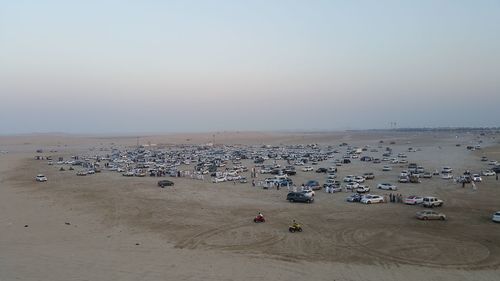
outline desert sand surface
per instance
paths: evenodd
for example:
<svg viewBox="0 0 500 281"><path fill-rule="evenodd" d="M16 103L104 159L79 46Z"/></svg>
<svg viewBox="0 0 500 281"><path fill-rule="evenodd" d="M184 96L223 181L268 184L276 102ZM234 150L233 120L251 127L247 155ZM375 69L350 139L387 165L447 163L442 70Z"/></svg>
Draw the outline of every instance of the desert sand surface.
<svg viewBox="0 0 500 281"><path fill-rule="evenodd" d="M418 163L431 170L450 165L458 173L466 169L477 171L487 168L480 156L500 160L500 147L497 135L484 136L482 150L468 151L464 146L477 140L478 135L443 132L406 132L368 131L362 132L300 133L219 132L213 133L136 136L98 136L44 135L0 136L0 280L276 280L500 280L500 224L491 223L491 213L500 210L500 184L494 177L483 177L476 190L437 177L422 180L421 184L398 184L398 192L406 196L413 194L436 196L443 199L446 204L438 210L447 214L448 221L418 221L414 214L423 207L392 203L367 205L346 202L347 192L328 194L321 190L316 192L316 200L312 205L286 202L287 188L265 190L248 184L212 183L208 176L203 182L187 178L173 178L175 187L160 189L156 184L158 177L130 178L108 171L85 177L77 177L74 171L61 171L42 160L34 160L36 149L43 149L45 155L64 156L92 153L95 148L114 146L133 146L137 143L158 145L215 143L221 144L303 144L314 143L337 146L344 141L352 145L376 147L381 139L386 144L394 140L394 153L406 152L408 147L419 148L418 152L408 152L408 161ZM397 175L406 165L394 165L392 172L382 172L382 164L365 163L355 159L352 164L339 167L339 177L373 171L376 178L369 182L374 194L389 194L375 189L376 183L387 182L396 183ZM311 172L302 172L299 167L293 182L300 184L310 179L324 180L324 176ZM289 233L287 228L293 218L304 225L303 233ZM261 210L268 220L263 224L254 224L251 219ZM34 175L44 173L50 181L43 183L34 182ZM254 164L248 159L244 164L250 168ZM318 166L332 166L321 162Z"/></svg>

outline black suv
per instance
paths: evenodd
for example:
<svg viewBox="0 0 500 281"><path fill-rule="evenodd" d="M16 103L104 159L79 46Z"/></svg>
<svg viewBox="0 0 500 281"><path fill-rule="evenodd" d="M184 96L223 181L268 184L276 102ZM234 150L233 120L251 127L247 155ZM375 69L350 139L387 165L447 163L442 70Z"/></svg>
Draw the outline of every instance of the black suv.
<svg viewBox="0 0 500 281"><path fill-rule="evenodd" d="M310 197L307 195L303 193L299 192L291 192L287 194L287 200L290 202L301 202L312 203L314 200L314 198Z"/></svg>
<svg viewBox="0 0 500 281"><path fill-rule="evenodd" d="M173 186L174 184L174 182L167 180L162 180L158 181L158 186L162 188L164 188L166 186Z"/></svg>
<svg viewBox="0 0 500 281"><path fill-rule="evenodd" d="M328 169L326 168L321 167L317 169L316 172L317 173L327 173L328 171Z"/></svg>

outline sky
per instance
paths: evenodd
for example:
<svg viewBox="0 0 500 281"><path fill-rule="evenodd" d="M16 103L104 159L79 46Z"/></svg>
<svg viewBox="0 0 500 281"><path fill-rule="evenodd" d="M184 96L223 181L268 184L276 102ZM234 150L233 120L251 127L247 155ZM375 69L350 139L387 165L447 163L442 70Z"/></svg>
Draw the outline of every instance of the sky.
<svg viewBox="0 0 500 281"><path fill-rule="evenodd" d="M146 0L125 1L45 1L0 1L0 134L43 132L97 133L182 132L304 130L382 129L394 122L400 127L500 126L500 1L423 0L419 1L336 1L332 0L172 1Z"/></svg>

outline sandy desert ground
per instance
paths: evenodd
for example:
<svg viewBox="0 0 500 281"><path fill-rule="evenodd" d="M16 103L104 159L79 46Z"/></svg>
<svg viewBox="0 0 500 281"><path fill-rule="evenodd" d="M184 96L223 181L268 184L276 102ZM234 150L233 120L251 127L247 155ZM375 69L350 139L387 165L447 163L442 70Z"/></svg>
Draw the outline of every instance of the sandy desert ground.
<svg viewBox="0 0 500 281"><path fill-rule="evenodd" d="M403 195L434 195L444 199L445 204L440 210L450 218L446 221L418 221L414 216L422 207L391 203L368 205L344 202L349 193L328 194L322 191L316 191L316 202L312 204L293 204L285 201L287 190L265 190L246 184L214 183L175 177L175 187L162 189L156 186L157 178L126 178L117 173L106 172L86 177L77 177L73 171L60 172L56 167L34 159L35 149L58 150L48 155L65 156L89 152L89 148L137 144L137 137L46 135L0 137L0 155L0 280L287 280L500 280L500 224L493 223L490 218L493 212L500 210L500 183L493 177L484 177L476 191L439 178L425 179L419 184L398 184ZM378 145L379 140L395 141L394 153L405 151L410 146L421 150L407 153L409 162L417 162L432 171L448 164L458 172L467 169L478 171L487 167L479 158L484 155L500 161L500 147L497 136L484 136L483 150L466 151L464 146L478 139L476 135L441 132L372 132L306 133L215 133L216 143L239 144L278 144L313 143L337 145L343 141L353 145ZM354 160L353 164L339 167L338 177L372 171L377 178L367 184L374 188L377 183L386 181L395 182L398 174L406 165L396 165L392 172L382 172L382 165ZM140 143L170 144L177 143L203 143L213 141L214 134L181 134L157 136L141 136ZM325 180L315 172L299 172L293 179L297 184L310 179ZM304 224L304 232L291 234L286 229L292 218ZM264 224L254 224L251 219L260 209L269 220ZM43 172L50 180L45 183L36 183L32 177ZM389 192L375 190L373 194L385 194Z"/></svg>

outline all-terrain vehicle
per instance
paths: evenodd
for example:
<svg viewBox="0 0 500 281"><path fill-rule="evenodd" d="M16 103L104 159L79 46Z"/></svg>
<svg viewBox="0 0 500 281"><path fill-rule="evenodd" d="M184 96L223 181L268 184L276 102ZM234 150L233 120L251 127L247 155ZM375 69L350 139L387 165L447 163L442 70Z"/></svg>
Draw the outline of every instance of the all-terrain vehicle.
<svg viewBox="0 0 500 281"><path fill-rule="evenodd" d="M252 220L256 223L261 223L265 222L265 220L264 216L260 215L258 215Z"/></svg>
<svg viewBox="0 0 500 281"><path fill-rule="evenodd" d="M295 223L290 226L289 227L289 231L293 233L297 231L300 232L302 232L302 228L300 224L296 223Z"/></svg>

